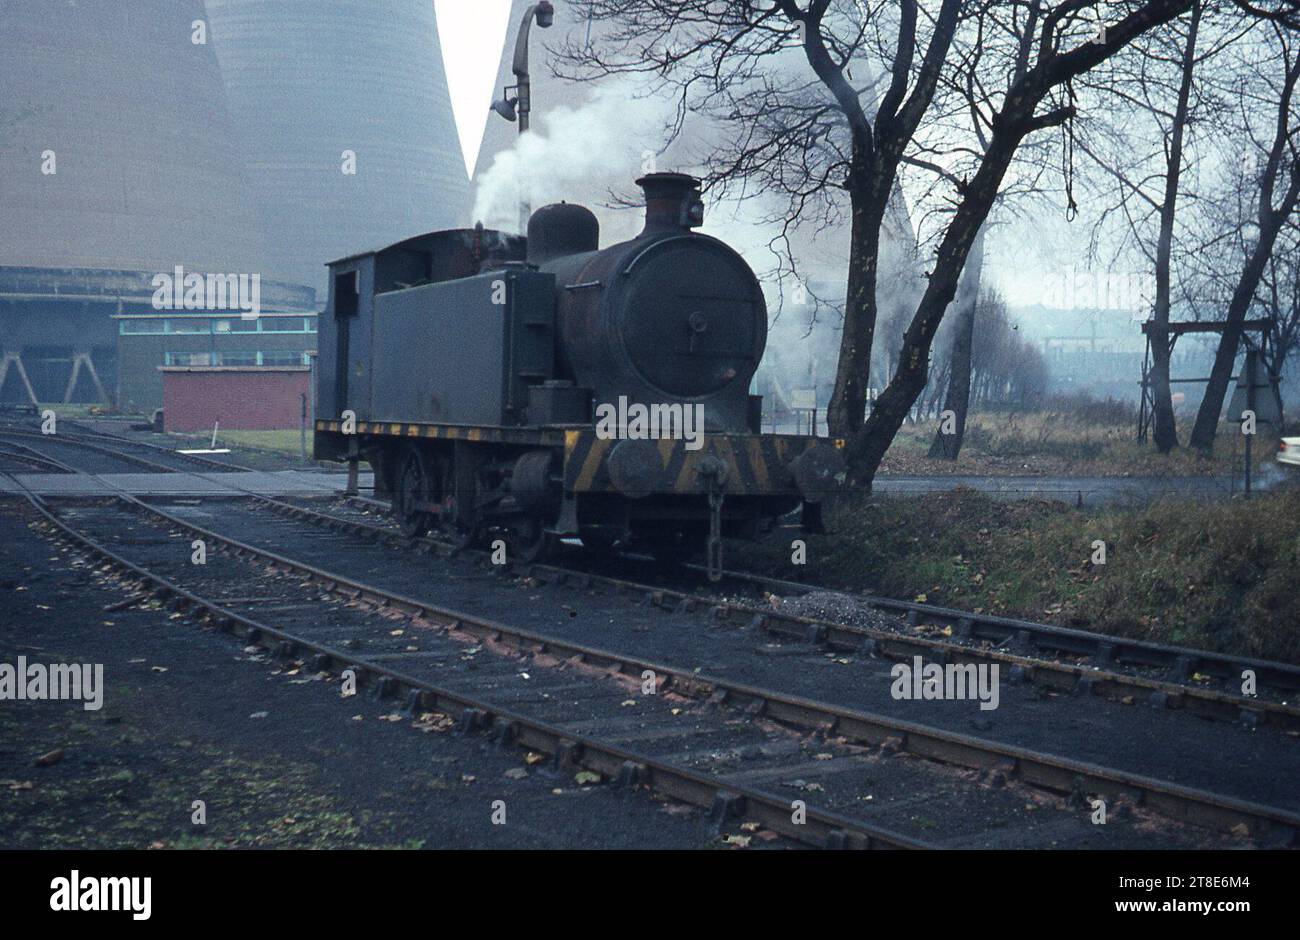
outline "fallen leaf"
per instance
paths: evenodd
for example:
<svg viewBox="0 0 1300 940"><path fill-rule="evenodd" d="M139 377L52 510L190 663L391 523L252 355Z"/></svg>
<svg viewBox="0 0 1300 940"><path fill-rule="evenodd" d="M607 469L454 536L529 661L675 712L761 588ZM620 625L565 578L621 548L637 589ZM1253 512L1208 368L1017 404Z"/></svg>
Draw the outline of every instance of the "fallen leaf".
<svg viewBox="0 0 1300 940"><path fill-rule="evenodd" d="M261 719L267 717L269 713L266 711L253 712L255 713L250 714L250 719Z"/></svg>
<svg viewBox="0 0 1300 940"><path fill-rule="evenodd" d="M580 785L600 783L602 778L600 774L593 772L584 770L575 774L575 781Z"/></svg>
<svg viewBox="0 0 1300 940"><path fill-rule="evenodd" d="M37 758L34 762L36 766L45 767L51 766L58 763L63 760L65 753L64 748L58 748L44 754Z"/></svg>
<svg viewBox="0 0 1300 940"><path fill-rule="evenodd" d="M527 778L528 774L526 769L521 767L516 767L508 769L503 773L506 778L518 780Z"/></svg>

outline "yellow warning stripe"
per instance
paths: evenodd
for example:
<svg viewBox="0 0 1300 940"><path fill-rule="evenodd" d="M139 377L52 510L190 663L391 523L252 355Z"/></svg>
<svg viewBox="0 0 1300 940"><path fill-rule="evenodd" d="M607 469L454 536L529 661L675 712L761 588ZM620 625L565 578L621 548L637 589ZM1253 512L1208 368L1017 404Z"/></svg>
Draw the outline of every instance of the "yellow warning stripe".
<svg viewBox="0 0 1300 940"><path fill-rule="evenodd" d="M769 476L767 468L766 458L760 438L755 437L747 440L746 445L755 480L755 485L760 493L767 490L769 483Z"/></svg>
<svg viewBox="0 0 1300 940"><path fill-rule="evenodd" d="M590 489L605 453L609 448L611 440L598 438L592 442L592 446L582 466L575 489L579 491Z"/></svg>

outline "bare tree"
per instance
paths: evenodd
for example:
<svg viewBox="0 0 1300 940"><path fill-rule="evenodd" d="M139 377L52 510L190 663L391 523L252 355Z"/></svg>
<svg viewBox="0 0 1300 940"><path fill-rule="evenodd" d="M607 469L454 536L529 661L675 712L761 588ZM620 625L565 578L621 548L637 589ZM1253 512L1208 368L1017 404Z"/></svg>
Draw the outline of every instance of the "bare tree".
<svg viewBox="0 0 1300 940"><path fill-rule="evenodd" d="M1233 146L1252 148L1259 160L1250 177L1256 177L1252 212L1229 229L1234 239L1219 239L1220 243L1239 244L1239 265L1206 389L1192 431L1190 444L1206 453L1212 451L1225 397L1240 345L1243 323L1256 299L1260 284L1280 233L1300 205L1300 118L1297 114L1296 84L1300 81L1300 41L1279 22L1269 22L1265 29L1267 42L1247 45L1237 60L1242 76L1237 87L1244 133Z"/></svg>
<svg viewBox="0 0 1300 940"><path fill-rule="evenodd" d="M1070 121L1075 113L1071 89L1073 80L1123 49L1136 38L1189 10L1192 0L1170 0L1128 5L1129 14L1096 34L1095 23L1082 17L1095 4L1082 0L1046 7L1031 2L1021 18L1017 6L1005 21L979 19L981 28L1002 27L1016 40L1017 55L1025 57L1026 67L994 104L991 100L988 107L989 143L971 180L957 191L959 201L939 244L933 271L904 338L899 370L878 400L863 431L850 443L850 463L857 480L869 481L913 401L925 386L930 346L976 236L984 222L1019 146L1029 134ZM1048 98L1054 98L1044 112L1038 109ZM995 3L986 10L1006 9Z"/></svg>
<svg viewBox="0 0 1300 940"><path fill-rule="evenodd" d="M1281 376L1287 362L1300 354L1300 225L1293 219L1285 227L1269 260L1261 283L1258 300L1271 322L1268 347L1265 354L1265 366L1270 376Z"/></svg>
<svg viewBox="0 0 1300 940"><path fill-rule="evenodd" d="M1255 24L1237 15L1230 24L1217 24L1208 42L1202 40L1208 3L1196 0L1186 22L1174 22L1134 43L1131 55L1116 57L1109 68L1089 80L1103 115L1095 134L1081 135L1079 145L1108 183L1098 194L1108 207L1097 218L1102 226L1114 215L1122 220L1121 250L1135 245L1153 271L1155 288L1149 317L1152 364L1149 376L1153 400L1153 439L1162 454L1179 446L1171 392L1169 323L1172 308L1176 226L1185 203L1196 201L1196 193L1187 190L1188 170L1195 169L1194 134L1213 135L1216 102L1200 75L1221 52Z"/></svg>
<svg viewBox="0 0 1300 940"><path fill-rule="evenodd" d="M680 113L699 112L726 126L723 142L707 157L710 184L760 185L789 197L788 222L796 222L810 205L833 206L847 193L850 252L844 325L828 419L834 432L849 437L848 458L853 479L866 484L927 383L931 345L974 242L1022 142L1031 134L1069 122L1076 112L1068 91L1073 80L1123 49L1136 38L1189 10L1193 0L1157 0L1105 4L1126 14L1102 30L1098 0L1067 0L1062 3L941 0L923 6L914 0L836 3L831 0L576 0L577 13L605 23L603 45L569 43L557 50L561 70L578 79L628 73L649 75L678 96ZM987 148L970 154L969 173L957 181L925 289L911 311L892 379L863 423L878 312L879 251L903 159L915 142L946 70L964 74L977 100L975 120L987 136ZM795 73L784 53L796 41L803 68ZM958 29L971 31L971 40L953 52Z"/></svg>

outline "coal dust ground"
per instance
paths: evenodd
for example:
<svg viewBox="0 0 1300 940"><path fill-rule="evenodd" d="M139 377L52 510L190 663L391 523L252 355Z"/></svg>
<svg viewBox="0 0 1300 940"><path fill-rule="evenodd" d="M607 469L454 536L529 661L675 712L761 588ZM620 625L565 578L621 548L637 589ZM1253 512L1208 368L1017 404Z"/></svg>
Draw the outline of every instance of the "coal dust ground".
<svg viewBox="0 0 1300 940"><path fill-rule="evenodd" d="M643 789L628 795L604 786L582 786L546 763L528 764L523 751L456 734L445 721L424 722L435 730L414 730L409 715L392 721L393 705L339 696L337 683L279 669L231 639L182 620L165 609L118 608L128 595L28 527L33 515L19 502L0 504L0 662L99 663L104 666L104 707L87 712L80 702L0 701L0 848L359 848L697 848L730 846L699 811L663 800ZM505 803L505 824L492 823L493 801ZM206 822L195 823L196 801L202 801Z"/></svg>

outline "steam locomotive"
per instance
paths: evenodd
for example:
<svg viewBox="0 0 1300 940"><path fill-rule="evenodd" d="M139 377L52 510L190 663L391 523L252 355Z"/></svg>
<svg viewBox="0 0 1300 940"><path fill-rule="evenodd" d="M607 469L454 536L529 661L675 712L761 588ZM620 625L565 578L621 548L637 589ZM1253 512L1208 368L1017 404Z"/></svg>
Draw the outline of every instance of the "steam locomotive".
<svg viewBox="0 0 1300 940"><path fill-rule="evenodd" d="M809 436L760 434L761 399L748 391L766 344L767 308L756 275L738 253L718 239L692 231L704 221L699 181L682 173L653 173L639 180L646 202L645 229L633 239L600 250L598 220L587 208L560 202L532 213L525 238L482 228L434 232L330 263L328 307L319 324L315 457L372 465L377 496L386 496L403 531L415 537L435 526L464 546L501 536L514 560L536 561L560 538L579 538L588 546L644 550L674 562L705 549L713 573L721 569L721 537L753 537L770 521L801 507L804 528L819 528L821 499L843 478L842 442Z"/></svg>

